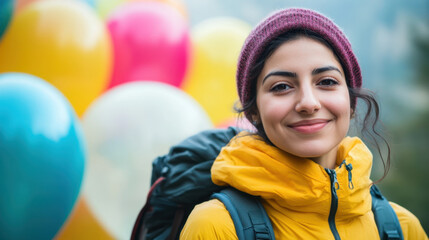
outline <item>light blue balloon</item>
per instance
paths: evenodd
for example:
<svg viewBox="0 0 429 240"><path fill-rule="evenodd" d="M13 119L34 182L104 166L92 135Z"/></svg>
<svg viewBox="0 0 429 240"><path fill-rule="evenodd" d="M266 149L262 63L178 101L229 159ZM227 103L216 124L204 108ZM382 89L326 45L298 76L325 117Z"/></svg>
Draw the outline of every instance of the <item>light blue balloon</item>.
<svg viewBox="0 0 429 240"><path fill-rule="evenodd" d="M31 75L20 73L6 73L0 75L0 239L52 239L66 220L74 205L79 193L84 172L85 160L85 151L83 135L77 116L67 100L56 88L43 80Z"/></svg>
<svg viewBox="0 0 429 240"><path fill-rule="evenodd" d="M93 9L95 9L96 5L95 0L77 0L79 1L87 4Z"/></svg>
<svg viewBox="0 0 429 240"><path fill-rule="evenodd" d="M11 18L12 18L13 13L14 9L14 0L0 0L0 42L3 34L6 30Z"/></svg>

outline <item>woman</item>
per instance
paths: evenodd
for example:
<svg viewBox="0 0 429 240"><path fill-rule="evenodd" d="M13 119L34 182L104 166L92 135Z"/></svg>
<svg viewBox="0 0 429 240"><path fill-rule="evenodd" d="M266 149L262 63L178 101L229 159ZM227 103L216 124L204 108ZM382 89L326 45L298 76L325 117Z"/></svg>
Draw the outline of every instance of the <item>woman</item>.
<svg viewBox="0 0 429 240"><path fill-rule="evenodd" d="M238 63L237 86L242 108L238 110L257 128L256 134L241 133L222 149L212 168L212 181L218 185L228 185L249 194L259 196L272 223L276 239L380 239L371 208L370 187L372 183L369 177L372 165L372 154L358 137L346 137L359 98L368 104L368 111L363 122L363 129L369 129L370 136L378 135L373 126L378 119L378 105L373 97L361 89L362 79L359 65L347 39L338 27L330 20L316 12L304 9L286 9L275 13L261 22L251 33L244 44ZM228 212L219 200L211 200L195 206L181 233L181 239L237 239L233 223ZM428 239L418 220L413 214L396 204L391 203L400 221L404 239ZM370 125L371 109L375 109L375 123ZM386 174L390 161L390 155L386 161Z"/></svg>

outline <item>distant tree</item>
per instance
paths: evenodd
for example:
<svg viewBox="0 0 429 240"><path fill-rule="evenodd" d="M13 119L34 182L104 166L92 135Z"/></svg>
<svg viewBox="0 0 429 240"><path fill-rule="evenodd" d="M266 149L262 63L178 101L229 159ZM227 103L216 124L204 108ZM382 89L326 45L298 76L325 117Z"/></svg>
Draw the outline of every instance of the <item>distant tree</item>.
<svg viewBox="0 0 429 240"><path fill-rule="evenodd" d="M393 154L393 164L388 178L380 183L384 193L391 200L407 208L417 216L426 232L429 232L429 149L429 102L427 102L424 109L416 112L414 116L410 116L411 121L398 123L391 126L387 126L393 138L392 150ZM427 33L429 29L429 23L426 27L426 32L419 31L415 28L411 28L414 38L414 47L412 65L415 66L415 84L427 95L423 99L429 99L429 37ZM401 114L400 108L397 114Z"/></svg>

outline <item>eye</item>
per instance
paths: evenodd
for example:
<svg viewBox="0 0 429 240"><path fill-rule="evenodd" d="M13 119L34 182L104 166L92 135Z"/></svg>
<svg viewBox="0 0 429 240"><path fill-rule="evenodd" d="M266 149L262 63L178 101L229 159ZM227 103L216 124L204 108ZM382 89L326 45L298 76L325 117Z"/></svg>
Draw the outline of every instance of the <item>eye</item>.
<svg viewBox="0 0 429 240"><path fill-rule="evenodd" d="M338 81L335 80L330 78L328 78L321 80L318 84L318 85L325 86L331 86L338 85Z"/></svg>
<svg viewBox="0 0 429 240"><path fill-rule="evenodd" d="M272 92L279 92L286 91L290 89L291 89L291 87L285 83L280 83L275 85L269 90Z"/></svg>

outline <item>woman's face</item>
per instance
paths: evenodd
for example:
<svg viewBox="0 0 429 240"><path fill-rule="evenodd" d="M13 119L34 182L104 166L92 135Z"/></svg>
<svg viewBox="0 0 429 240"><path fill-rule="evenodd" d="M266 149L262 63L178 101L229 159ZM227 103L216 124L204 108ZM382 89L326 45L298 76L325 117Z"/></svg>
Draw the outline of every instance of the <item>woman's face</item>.
<svg viewBox="0 0 429 240"><path fill-rule="evenodd" d="M346 135L349 128L351 112L349 94L343 69L331 50L323 44L315 40L305 37L300 38L283 43L267 60L257 82L257 101L258 114L254 116L256 121L261 121L267 136L274 145L287 152L300 157L310 158L325 167L331 167L335 162L337 147L340 142Z"/></svg>

